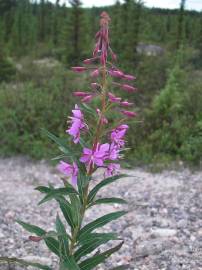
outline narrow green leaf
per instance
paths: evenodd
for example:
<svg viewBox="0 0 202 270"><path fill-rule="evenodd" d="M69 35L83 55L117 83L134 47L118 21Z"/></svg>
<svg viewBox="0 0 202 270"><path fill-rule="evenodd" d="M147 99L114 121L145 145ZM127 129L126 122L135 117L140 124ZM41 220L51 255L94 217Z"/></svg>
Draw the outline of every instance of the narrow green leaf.
<svg viewBox="0 0 202 270"><path fill-rule="evenodd" d="M114 253L116 252L122 247L123 243L123 242L118 245L102 253L96 255L90 258L85 260L79 264L80 269L83 270L90 270L97 266L98 265L103 262Z"/></svg>
<svg viewBox="0 0 202 270"><path fill-rule="evenodd" d="M68 147L66 142L60 138L59 138L50 132L45 129L42 129L43 133L45 134L58 145L60 150L69 157L73 158L72 159L72 160L76 160L77 159L73 151Z"/></svg>
<svg viewBox="0 0 202 270"><path fill-rule="evenodd" d="M84 190L88 184L91 178L90 177L85 175L86 174L79 171L78 175L77 180L79 195L81 203L83 203L83 200Z"/></svg>
<svg viewBox="0 0 202 270"><path fill-rule="evenodd" d="M87 244L93 241L96 241L101 239L112 240L117 240L118 238L117 234L115 233L91 233L89 234L83 236L85 237L81 237L79 238L79 242L82 246L83 245Z"/></svg>
<svg viewBox="0 0 202 270"><path fill-rule="evenodd" d="M26 230L31 233L37 234L36 235L41 237L45 235L46 233L46 231L37 226L33 225L32 225L28 223L22 222L24 221L17 220L16 222L20 225Z"/></svg>
<svg viewBox="0 0 202 270"><path fill-rule="evenodd" d="M52 160L59 160L63 159L67 157L70 157L64 154L60 154L62 155L59 155L51 159Z"/></svg>
<svg viewBox="0 0 202 270"><path fill-rule="evenodd" d="M61 236L58 236L58 240L60 245L60 257L61 259L64 255L64 257L68 257L69 253L69 237L67 233L66 232L65 226L64 225L61 220L59 216L57 214L56 223L56 229L58 233Z"/></svg>
<svg viewBox="0 0 202 270"><path fill-rule="evenodd" d="M91 108L91 107L84 103L81 103L80 106L82 110L92 115L97 117L97 115L94 109Z"/></svg>
<svg viewBox="0 0 202 270"><path fill-rule="evenodd" d="M74 214L72 215L73 219L73 220L75 227L79 226L81 218L80 212L81 208L81 206L79 198L76 196L78 195L72 194L69 195L71 203L72 211Z"/></svg>
<svg viewBox="0 0 202 270"><path fill-rule="evenodd" d="M65 219L72 229L74 229L75 225L74 226L73 215L71 205L67 200L63 199L62 200L60 199L56 200L58 201L60 208L65 218Z"/></svg>
<svg viewBox="0 0 202 270"><path fill-rule="evenodd" d="M118 212L110 213L99 218L83 227L80 231L79 235L78 240L85 235L89 234L92 231L96 229L105 225L113 220L115 220L119 218L128 212L124 211L116 211Z"/></svg>
<svg viewBox="0 0 202 270"><path fill-rule="evenodd" d="M76 262L75 261L75 260L73 256L69 256L71 257L67 257L69 258L65 260L60 262L60 268L58 269L63 270L80 270L80 269Z"/></svg>
<svg viewBox="0 0 202 270"><path fill-rule="evenodd" d="M66 188L51 189L48 193L39 203L39 205L44 203L48 201L65 195L68 195L73 194L78 192L72 187L64 187Z"/></svg>
<svg viewBox="0 0 202 270"><path fill-rule="evenodd" d="M102 238L98 238L100 239L95 239L82 246L75 252L74 256L76 261L79 261L81 257L85 256L93 251L101 245L106 243L112 239Z"/></svg>
<svg viewBox="0 0 202 270"><path fill-rule="evenodd" d="M9 264L9 265L12 264L18 264L26 267L27 266L31 266L35 267L39 269L46 270L51 270L51 268L45 265L39 264L41 263L36 263L27 261L20 259L16 258L0 257L0 264L5 262Z"/></svg>
<svg viewBox="0 0 202 270"><path fill-rule="evenodd" d="M58 256L60 257L60 253L59 242L55 239L52 237L48 237L44 239L45 242L48 248L54 253Z"/></svg>
<svg viewBox="0 0 202 270"><path fill-rule="evenodd" d="M48 187L44 186L39 186L34 189L42 193L47 193L51 191L52 190Z"/></svg>
<svg viewBox="0 0 202 270"><path fill-rule="evenodd" d="M105 179L103 180L93 188L90 192L88 197L88 201L89 203L92 202L98 191L105 186L110 184L121 178L129 176L125 174L121 174L119 175L113 176Z"/></svg>
<svg viewBox="0 0 202 270"><path fill-rule="evenodd" d="M128 203L124 200L120 198L110 197L112 198L105 198L97 199L97 200L92 202L90 206L101 204L107 204L111 203L115 204L113 203L122 204L126 204Z"/></svg>

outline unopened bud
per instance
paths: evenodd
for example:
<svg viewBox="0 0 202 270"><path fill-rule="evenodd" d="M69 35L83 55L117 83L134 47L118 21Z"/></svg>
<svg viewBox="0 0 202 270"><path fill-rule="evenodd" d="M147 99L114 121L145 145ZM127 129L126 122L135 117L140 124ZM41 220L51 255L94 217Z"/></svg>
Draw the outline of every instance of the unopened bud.
<svg viewBox="0 0 202 270"><path fill-rule="evenodd" d="M79 72L77 73L83 72L87 70L86 67L73 67L71 69L75 72Z"/></svg>

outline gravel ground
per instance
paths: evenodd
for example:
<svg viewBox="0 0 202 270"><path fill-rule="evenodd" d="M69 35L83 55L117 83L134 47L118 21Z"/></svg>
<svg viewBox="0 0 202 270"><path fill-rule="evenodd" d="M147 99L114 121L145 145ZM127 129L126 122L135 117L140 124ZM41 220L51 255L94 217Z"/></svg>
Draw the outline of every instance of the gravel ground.
<svg viewBox="0 0 202 270"><path fill-rule="evenodd" d="M120 196L128 200L129 213L118 221L107 225L106 229L120 233L126 241L119 253L111 257L99 270L107 270L123 263L130 263L132 270L202 270L202 172L192 172L187 169L182 169L178 171L164 171L155 175L140 168L124 171L132 176L118 181L109 188L103 189L102 196ZM0 256L12 256L29 260L36 260L42 263L52 265L53 270L57 270L57 259L47 251L43 243L35 243L28 241L28 234L15 223L15 219L19 218L27 222L33 223L49 230L54 229L54 221L58 207L54 202L37 207L37 203L42 196L33 189L38 185L45 185L49 182L57 186L61 186L61 181L56 169L43 162L35 162L21 157L19 158L0 159ZM123 209L123 206L100 206L99 209L94 207L87 214L87 221L106 213L115 210ZM26 269L15 266L0 265L1 270ZM94 178L98 179L101 175L101 171Z"/></svg>

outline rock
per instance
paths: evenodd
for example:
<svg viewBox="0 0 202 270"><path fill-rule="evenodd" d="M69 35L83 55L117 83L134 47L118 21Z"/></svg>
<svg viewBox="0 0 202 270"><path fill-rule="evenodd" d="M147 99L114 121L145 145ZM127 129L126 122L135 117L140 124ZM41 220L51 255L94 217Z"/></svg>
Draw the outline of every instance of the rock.
<svg viewBox="0 0 202 270"><path fill-rule="evenodd" d="M172 237L176 235L177 234L177 230L165 228L159 228L155 229L152 229L152 233L151 233L153 237Z"/></svg>
<svg viewBox="0 0 202 270"><path fill-rule="evenodd" d="M146 257L152 255L158 254L162 252L164 250L170 248L171 244L171 242L169 241L161 241L154 239L150 240L144 241L135 247L135 257Z"/></svg>
<svg viewBox="0 0 202 270"><path fill-rule="evenodd" d="M5 236L0 230L0 238L4 238Z"/></svg>

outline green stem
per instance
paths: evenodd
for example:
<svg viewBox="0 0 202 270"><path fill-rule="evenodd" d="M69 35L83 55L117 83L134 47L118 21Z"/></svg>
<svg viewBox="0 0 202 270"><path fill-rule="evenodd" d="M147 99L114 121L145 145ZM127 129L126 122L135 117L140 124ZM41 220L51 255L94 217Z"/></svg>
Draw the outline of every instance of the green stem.
<svg viewBox="0 0 202 270"><path fill-rule="evenodd" d="M105 113L106 109L106 91L107 87L106 74L106 67L105 64L102 68L102 87L101 100L102 104L101 113L98 122L97 127L95 133L93 144L93 149L95 150L96 147L99 140L102 135L102 128L103 124L102 123L102 119ZM84 190L83 199L83 205L81 211L81 218L79 226L72 232L72 240L70 246L70 254L73 255L75 246L77 239L78 234L81 228L82 224L85 214L85 212L88 206L88 195L89 185L88 183ZM89 176L92 175L92 174L94 170L93 166L91 165L89 169L88 174Z"/></svg>

